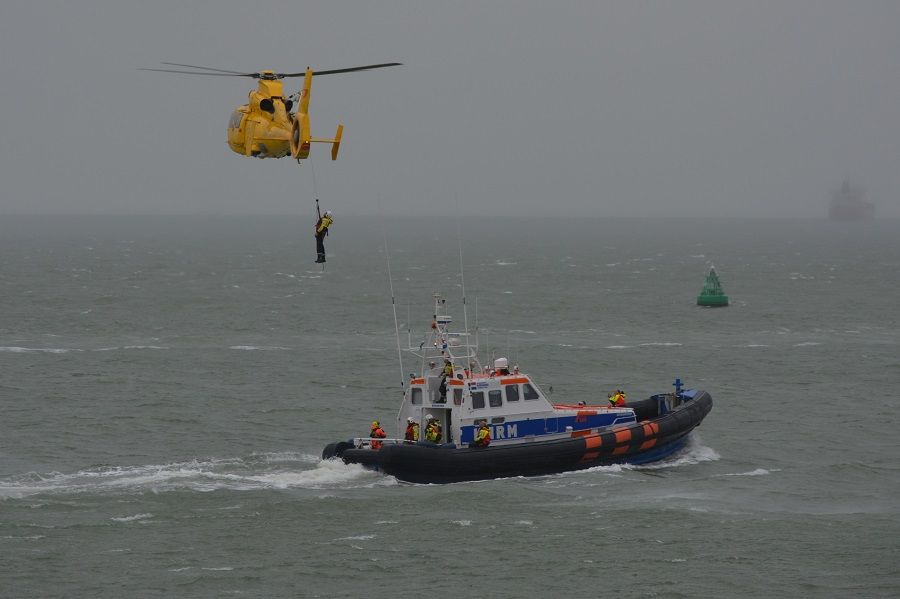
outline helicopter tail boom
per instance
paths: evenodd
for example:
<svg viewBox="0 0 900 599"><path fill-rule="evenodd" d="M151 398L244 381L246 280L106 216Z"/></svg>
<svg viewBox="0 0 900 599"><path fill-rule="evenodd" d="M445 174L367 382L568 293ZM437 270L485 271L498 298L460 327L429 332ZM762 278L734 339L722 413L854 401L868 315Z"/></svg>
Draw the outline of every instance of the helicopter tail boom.
<svg viewBox="0 0 900 599"><path fill-rule="evenodd" d="M300 96L298 109L292 120L290 143L292 157L299 160L308 158L311 143L332 143L332 160L336 160L339 151L343 129L343 125L339 123L334 139L311 137L308 112L313 73L309 67L305 74L303 88L299 91Z"/></svg>
<svg viewBox="0 0 900 599"><path fill-rule="evenodd" d="M312 69L307 68L304 80L303 88L300 92L301 96L300 101L300 105L298 111L300 113L308 113L308 109L310 97L313 73Z"/></svg>

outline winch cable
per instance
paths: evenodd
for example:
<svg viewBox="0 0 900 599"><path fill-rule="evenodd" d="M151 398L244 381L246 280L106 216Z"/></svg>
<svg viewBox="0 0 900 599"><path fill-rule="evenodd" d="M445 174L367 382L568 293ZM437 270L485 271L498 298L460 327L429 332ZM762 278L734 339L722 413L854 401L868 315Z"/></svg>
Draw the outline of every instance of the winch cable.
<svg viewBox="0 0 900 599"><path fill-rule="evenodd" d="M381 215L381 222L385 255L386 259L393 314L395 328L395 332L398 354L398 360L401 374L400 381L401 391L405 392L405 386L404 371L402 361L402 351L400 343L399 330L395 298L392 280L390 257L388 247L383 212ZM379 212L381 212L381 201L379 196L378 202L379 208Z"/></svg>
<svg viewBox="0 0 900 599"><path fill-rule="evenodd" d="M310 168L312 176L312 180L317 216L317 224L321 219L322 217L319 204L319 200L316 181L314 165L313 160L309 159ZM322 270L324 273L326 263L322 262Z"/></svg>

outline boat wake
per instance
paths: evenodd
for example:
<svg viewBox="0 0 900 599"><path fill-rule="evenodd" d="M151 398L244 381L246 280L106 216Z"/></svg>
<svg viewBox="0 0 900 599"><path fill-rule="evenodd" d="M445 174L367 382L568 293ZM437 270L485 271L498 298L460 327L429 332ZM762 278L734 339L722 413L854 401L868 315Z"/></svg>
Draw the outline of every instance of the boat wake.
<svg viewBox="0 0 900 599"><path fill-rule="evenodd" d="M703 445L698 436L694 435L689 440L685 447L668 457L658 461L646 464L616 464L605 466L599 466L584 470L565 474L578 474L586 472L598 472L610 474L617 474L627 471L654 471L698 464L704 462L720 460L720 455L713 449Z"/></svg>
<svg viewBox="0 0 900 599"><path fill-rule="evenodd" d="M720 459L720 455L713 449L703 445L701 440L695 433L690 439L685 447L667 458L657 462L635 466L629 467L640 471L665 469L698 464L703 462L716 461Z"/></svg>
<svg viewBox="0 0 900 599"><path fill-rule="evenodd" d="M95 466L73 473L54 472L42 474L33 472L0 478L0 500L25 498L37 495L102 494L133 494L181 491L207 492L220 490L249 491L272 489L306 489L319 490L366 487L396 484L394 479L368 470L358 465L347 465L335 460L324 461L314 455L288 452L252 454L245 458L236 458L195 460L158 465L121 466Z"/></svg>

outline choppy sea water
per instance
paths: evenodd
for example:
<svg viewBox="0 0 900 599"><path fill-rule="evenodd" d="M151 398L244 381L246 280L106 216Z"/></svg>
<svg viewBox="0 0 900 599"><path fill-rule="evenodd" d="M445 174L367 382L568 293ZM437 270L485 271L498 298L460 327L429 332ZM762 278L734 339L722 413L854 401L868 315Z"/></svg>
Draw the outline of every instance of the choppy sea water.
<svg viewBox="0 0 900 599"><path fill-rule="evenodd" d="M3 217L0 221L0 591L4 597L342 597L418 595L700 597L894 597L900 595L900 397L900 221L839 224L809 220L616 219L610 220L374 220L339 216L329 240L327 270L317 268L310 223L302 219L202 217ZM596 399L619 386L634 398L669 389L674 377L711 392L715 407L682 453L653 466L600 468L552 476L448 485L414 485L317 457L327 442L365 434L373 417L394 428L401 382L417 365L398 361L384 242L388 247L402 343L431 322L431 292L444 292L459 325L464 281L471 329L477 321L483 354L509 355L560 402ZM725 309L700 309L693 304L712 263L733 303Z"/></svg>

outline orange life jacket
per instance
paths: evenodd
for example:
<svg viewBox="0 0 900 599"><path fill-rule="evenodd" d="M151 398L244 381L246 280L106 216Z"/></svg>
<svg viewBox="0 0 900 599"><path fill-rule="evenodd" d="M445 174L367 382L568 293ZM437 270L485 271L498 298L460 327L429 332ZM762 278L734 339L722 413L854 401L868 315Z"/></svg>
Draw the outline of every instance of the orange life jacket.
<svg viewBox="0 0 900 599"><path fill-rule="evenodd" d="M370 437L374 439L377 438L385 438L386 434L381 427L371 430ZM376 451L382 447L383 443L379 441L373 440L371 443L371 448Z"/></svg>
<svg viewBox="0 0 900 599"><path fill-rule="evenodd" d="M484 426L479 429L476 437L474 442L476 446L483 447L488 447L491 441L490 427Z"/></svg>

